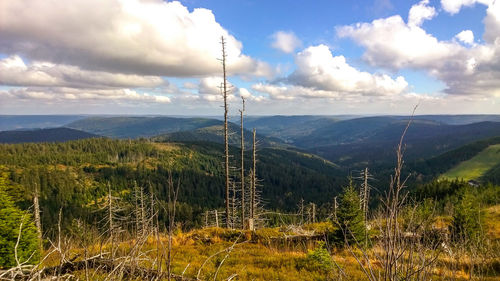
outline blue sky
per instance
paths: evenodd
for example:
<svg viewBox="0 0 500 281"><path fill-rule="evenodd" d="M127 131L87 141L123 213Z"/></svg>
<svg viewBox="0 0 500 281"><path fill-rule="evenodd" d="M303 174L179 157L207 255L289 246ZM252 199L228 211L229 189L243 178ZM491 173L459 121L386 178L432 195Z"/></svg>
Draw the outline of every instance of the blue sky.
<svg viewBox="0 0 500 281"><path fill-rule="evenodd" d="M405 114L417 103L421 114L500 113L500 39L500 5L491 0L439 0L407 1L382 0L344 1L241 1L183 0L179 2L155 0L76 0L72 2L57 0L50 7L42 0L21 0L5 5L4 11L7 16L0 21L0 114L60 114L75 113L213 115L220 113L221 98L220 93L220 35L228 40L228 62L231 110L236 114L241 95L247 99L249 114Z"/></svg>

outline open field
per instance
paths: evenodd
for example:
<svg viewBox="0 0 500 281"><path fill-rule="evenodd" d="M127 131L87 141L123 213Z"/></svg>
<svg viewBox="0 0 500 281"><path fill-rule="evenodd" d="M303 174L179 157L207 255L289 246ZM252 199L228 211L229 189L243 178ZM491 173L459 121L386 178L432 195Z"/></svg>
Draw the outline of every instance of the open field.
<svg viewBox="0 0 500 281"><path fill-rule="evenodd" d="M441 178L450 179L450 180L457 179L470 180L479 178L483 175L490 169L496 165L500 163L500 144L496 145L492 145L485 149L469 160L462 162L442 175L441 174Z"/></svg>

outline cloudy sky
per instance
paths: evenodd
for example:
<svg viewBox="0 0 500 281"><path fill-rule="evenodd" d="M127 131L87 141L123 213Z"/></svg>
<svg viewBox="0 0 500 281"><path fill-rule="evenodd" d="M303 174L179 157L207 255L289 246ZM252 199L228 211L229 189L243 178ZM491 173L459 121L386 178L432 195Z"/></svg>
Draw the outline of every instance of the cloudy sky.
<svg viewBox="0 0 500 281"><path fill-rule="evenodd" d="M247 114L408 114L419 103L419 114L500 113L500 1L496 0L371 0L355 1L333 0L266 0L194 0L176 1L142 0L5 0L0 2L0 114L133 114L208 115L221 114L221 36L226 40L227 66L231 88L230 113L236 115L242 96L247 100Z"/></svg>

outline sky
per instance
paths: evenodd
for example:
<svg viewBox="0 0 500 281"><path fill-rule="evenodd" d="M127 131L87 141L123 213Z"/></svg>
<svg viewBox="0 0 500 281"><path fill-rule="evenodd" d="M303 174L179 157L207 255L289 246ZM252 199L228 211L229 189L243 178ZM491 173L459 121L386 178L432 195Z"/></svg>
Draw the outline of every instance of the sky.
<svg viewBox="0 0 500 281"><path fill-rule="evenodd" d="M8 0L0 2L0 114L110 114L215 115L222 114L222 56L221 37L225 39L226 61L230 89L228 96L230 114L237 115L243 97L246 103L245 112L252 115L410 114L417 104L417 114L500 114L500 0L371 0L355 1L333 0L281 0L265 1L243 0L185 0L177 1L143 0Z"/></svg>

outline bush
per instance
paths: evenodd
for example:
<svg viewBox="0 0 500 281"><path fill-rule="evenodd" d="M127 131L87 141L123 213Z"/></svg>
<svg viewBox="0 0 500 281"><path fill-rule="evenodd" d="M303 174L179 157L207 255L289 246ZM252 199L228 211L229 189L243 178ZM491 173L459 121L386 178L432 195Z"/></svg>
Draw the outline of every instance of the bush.
<svg viewBox="0 0 500 281"><path fill-rule="evenodd" d="M15 253L15 246L18 239L20 226L22 222L21 236L17 250L18 259L20 263L27 262L29 264L33 264L38 261L40 254L38 247L38 240L35 226L34 225L29 214L21 210L15 206L12 199L6 192L7 185L6 180L7 176L5 173L0 175L0 268L7 268L16 266Z"/></svg>
<svg viewBox="0 0 500 281"><path fill-rule="evenodd" d="M333 268L333 263L330 255L328 251L325 247L325 243L321 241L320 243L319 241L317 246L314 250L310 250L307 255L306 258L306 263L308 267L312 269L321 270L325 272L330 272Z"/></svg>

